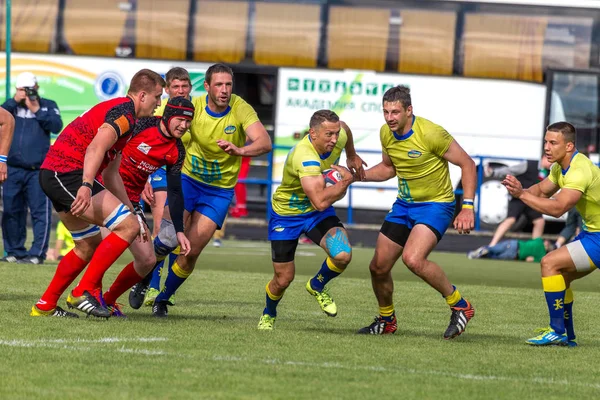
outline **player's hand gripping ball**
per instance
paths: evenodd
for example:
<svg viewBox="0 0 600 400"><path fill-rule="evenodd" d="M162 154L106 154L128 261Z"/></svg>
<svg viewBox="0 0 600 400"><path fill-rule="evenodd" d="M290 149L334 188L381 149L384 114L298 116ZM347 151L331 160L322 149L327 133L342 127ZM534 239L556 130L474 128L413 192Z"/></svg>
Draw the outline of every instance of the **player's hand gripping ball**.
<svg viewBox="0 0 600 400"><path fill-rule="evenodd" d="M333 169L328 169L322 172L326 187L328 187L334 185L338 182L342 180L342 178L339 172Z"/></svg>

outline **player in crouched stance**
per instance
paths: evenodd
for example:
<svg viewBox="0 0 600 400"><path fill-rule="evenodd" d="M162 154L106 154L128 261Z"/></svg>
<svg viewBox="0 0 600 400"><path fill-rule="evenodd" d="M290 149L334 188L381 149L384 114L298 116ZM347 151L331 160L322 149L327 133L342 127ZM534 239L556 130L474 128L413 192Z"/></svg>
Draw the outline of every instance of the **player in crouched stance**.
<svg viewBox="0 0 600 400"><path fill-rule="evenodd" d="M550 163L554 163L547 178L527 189L523 188L521 184L514 176L508 175L503 182L510 194L535 210L555 217L559 217L575 206L581 215L584 227L579 235L570 243L549 253L541 259L542 284L550 318L549 327L541 330L538 336L528 339L525 343L535 346L558 345L576 346L573 318L573 293L570 287L571 282L596 270L600 264L600 170L584 155L578 152L575 146L576 140L576 132L574 126L566 122L558 122L548 126L544 140L544 155Z"/></svg>
<svg viewBox="0 0 600 400"><path fill-rule="evenodd" d="M343 198L349 185L354 181L353 175L348 169L335 165L343 149L347 151L348 167L362 177L364 161L355 153L351 132L346 124L340 121L338 116L331 110L321 110L314 113L310 121L310 132L290 152L285 162L282 183L273 195L272 208L270 217L268 238L271 242L274 276L266 286L266 305L258 325L259 330L272 330L277 314L277 306L287 288L294 279L295 270L294 257L300 235L304 233L314 242L320 245L328 255L317 274L306 283L306 290L315 298L323 312L330 317L337 316L337 308L328 291L326 284L342 273L350 262L352 257L352 250L347 233L332 207L333 203ZM341 180L327 187L322 172L330 168L340 172Z"/></svg>
<svg viewBox="0 0 600 400"><path fill-rule="evenodd" d="M468 322L474 315L474 308L449 281L441 267L427 258L441 238L452 221L455 207L455 200L449 174L448 161L461 168L464 197L462 209L454 221L454 227L460 233L469 233L474 226L473 200L476 182L475 164L448 132L441 127L423 118L414 116L409 87L399 86L387 90L383 97L383 110L386 123L380 128L380 138L383 150L382 162L365 171L365 181L383 182L397 175L398 182L398 195L381 228L373 258L369 266L373 289L379 305L379 314L372 324L359 330L359 334L389 334L398 330L393 301L393 282L391 270L400 257L409 270L429 284L443 296L451 309L450 324L443 335L444 339L452 339L464 331Z"/></svg>

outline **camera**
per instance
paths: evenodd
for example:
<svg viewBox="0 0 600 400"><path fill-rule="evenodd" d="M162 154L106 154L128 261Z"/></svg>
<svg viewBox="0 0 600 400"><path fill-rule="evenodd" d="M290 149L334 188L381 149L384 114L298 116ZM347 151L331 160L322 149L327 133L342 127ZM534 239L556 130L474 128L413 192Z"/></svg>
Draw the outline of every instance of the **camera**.
<svg viewBox="0 0 600 400"><path fill-rule="evenodd" d="M36 89L32 87L24 87L26 94L30 101L35 101L39 100L39 98L38 93Z"/></svg>

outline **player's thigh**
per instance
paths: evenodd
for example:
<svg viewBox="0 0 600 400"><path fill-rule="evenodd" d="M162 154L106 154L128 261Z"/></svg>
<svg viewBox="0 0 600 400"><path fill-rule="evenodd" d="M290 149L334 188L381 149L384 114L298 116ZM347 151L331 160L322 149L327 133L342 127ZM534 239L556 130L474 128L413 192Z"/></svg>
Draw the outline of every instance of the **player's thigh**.
<svg viewBox="0 0 600 400"><path fill-rule="evenodd" d="M210 218L198 212L192 212L189 222L186 226L186 234L191 246L191 254L195 255L199 254L206 245L209 242L217 228L217 224Z"/></svg>
<svg viewBox="0 0 600 400"><path fill-rule="evenodd" d="M600 264L600 232L590 233L584 231L574 239L575 240L560 248L547 254L542 261L556 254L562 254L565 263L568 255L569 262L568 268L561 268L560 272L584 272L596 270ZM559 253L560 249L564 251ZM553 257L550 261L554 261ZM563 260L556 260L558 262Z"/></svg>
<svg viewBox="0 0 600 400"><path fill-rule="evenodd" d="M402 256L403 260L408 261L409 263L421 261L426 259L437 244L439 239L439 233L433 228L424 224L417 224L412 229L405 246Z"/></svg>
<svg viewBox="0 0 600 400"><path fill-rule="evenodd" d="M107 218L113 214L123 213L124 219L129 214L131 214L125 205L115 196L109 190L104 190L93 196L92 196L90 205L81 217L81 218L99 226L105 226L107 222Z"/></svg>
<svg viewBox="0 0 600 400"><path fill-rule="evenodd" d="M374 254L370 264L371 271L380 274L388 274L402 254L404 247L399 244L394 236L390 237L383 232L380 232L377 239Z"/></svg>
<svg viewBox="0 0 600 400"><path fill-rule="evenodd" d="M570 248L563 246L560 248L550 252L543 257L541 262L542 276L548 276L563 273L571 273L588 271L592 268L589 262L589 258L579 240L574 242L570 243Z"/></svg>

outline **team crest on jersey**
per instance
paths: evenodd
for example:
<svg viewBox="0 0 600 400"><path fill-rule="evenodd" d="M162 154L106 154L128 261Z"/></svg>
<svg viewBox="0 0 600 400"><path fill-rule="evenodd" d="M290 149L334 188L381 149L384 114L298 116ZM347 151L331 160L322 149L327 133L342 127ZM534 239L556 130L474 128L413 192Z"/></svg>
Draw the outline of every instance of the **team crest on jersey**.
<svg viewBox="0 0 600 400"><path fill-rule="evenodd" d="M232 134L236 132L236 127L232 125L228 125L224 130L225 133L228 134Z"/></svg>
<svg viewBox="0 0 600 400"><path fill-rule="evenodd" d="M422 154L422 153L416 150L410 150L408 153L409 158L411 158L415 159L421 156Z"/></svg>
<svg viewBox="0 0 600 400"><path fill-rule="evenodd" d="M139 150L143 153L147 155L151 149L151 146L148 145L142 142L137 148Z"/></svg>

